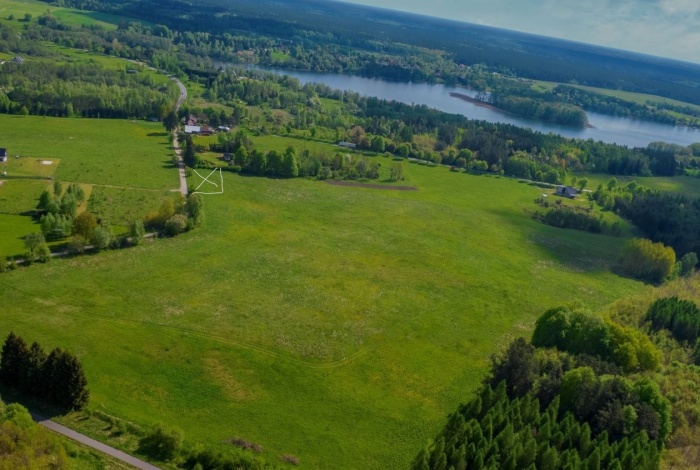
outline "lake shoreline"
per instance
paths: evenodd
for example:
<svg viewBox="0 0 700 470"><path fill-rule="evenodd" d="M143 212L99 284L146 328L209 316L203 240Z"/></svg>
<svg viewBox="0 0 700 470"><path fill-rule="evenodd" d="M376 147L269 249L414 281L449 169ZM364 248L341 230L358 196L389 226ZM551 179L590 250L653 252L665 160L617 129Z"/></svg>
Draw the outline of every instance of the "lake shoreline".
<svg viewBox="0 0 700 470"><path fill-rule="evenodd" d="M651 142L660 141L686 146L700 141L700 131L685 127L672 126L629 118L586 112L589 122L585 127L573 127L522 117L494 107L476 99L477 92L469 88L439 84L433 84L391 81L342 73L320 73L266 68L249 64L248 68L281 75L286 75L299 80L302 85L306 83L320 83L337 90L354 92L363 95L406 104L410 106L423 105L446 113L461 115L472 120L511 125L546 134L551 133L567 138L600 141L630 148L645 147ZM455 93L471 98L467 100L450 94ZM227 64L231 66L240 66L240 64Z"/></svg>

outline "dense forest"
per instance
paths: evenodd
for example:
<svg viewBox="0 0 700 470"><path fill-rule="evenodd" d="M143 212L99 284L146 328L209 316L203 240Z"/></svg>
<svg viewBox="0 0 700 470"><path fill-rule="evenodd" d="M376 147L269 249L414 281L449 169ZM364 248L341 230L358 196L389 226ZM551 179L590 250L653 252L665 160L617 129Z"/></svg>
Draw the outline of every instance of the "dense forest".
<svg viewBox="0 0 700 470"><path fill-rule="evenodd" d="M9 62L3 65L3 72L0 76L0 113L60 116L69 117L73 116L115 118L138 118L163 117L177 96L174 87L156 86L152 75L137 72L136 67L120 71L110 70L98 64L58 64L46 60L19 63Z"/></svg>
<svg viewBox="0 0 700 470"><path fill-rule="evenodd" d="M559 307L547 311L538 319L530 343L522 338L515 340L502 354L493 357L491 371L477 395L450 416L444 429L415 458L413 469L517 468L577 469L582 468L654 469L659 467L661 454L674 430L674 422L682 411L674 409L652 376L661 367L662 352L641 329L606 320L580 308ZM669 305L667 299L661 299L649 309L649 316L659 317L658 310L668 311L670 307L660 309L657 304ZM640 371L650 372L641 376Z"/></svg>
<svg viewBox="0 0 700 470"><path fill-rule="evenodd" d="M485 64L491 71L527 78L568 83L574 81L580 84L654 94L700 105L700 95L697 90L698 67L689 64L485 27L341 3L316 0L297 0L285 3L245 0L232 5L222 0L199 2L196 9L182 0L149 1L119 0L53 0L53 4L110 12L163 25L179 34L191 48L220 59L253 57L265 64L320 71L344 71L404 80L441 81L460 84L464 65ZM242 31L268 43L261 47L249 39L245 45L230 40ZM281 54L270 54L270 45Z"/></svg>

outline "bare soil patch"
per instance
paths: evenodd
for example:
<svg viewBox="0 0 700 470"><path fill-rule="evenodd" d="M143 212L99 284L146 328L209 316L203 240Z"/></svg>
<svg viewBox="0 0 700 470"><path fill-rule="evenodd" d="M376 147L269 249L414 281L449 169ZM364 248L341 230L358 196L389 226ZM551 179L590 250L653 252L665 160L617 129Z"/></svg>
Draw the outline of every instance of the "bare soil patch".
<svg viewBox="0 0 700 470"><path fill-rule="evenodd" d="M359 187L373 189L387 190L410 191L418 191L418 188L413 186L393 186L377 184L363 183L354 182L350 181L334 180L325 180L326 183L336 186L342 186Z"/></svg>

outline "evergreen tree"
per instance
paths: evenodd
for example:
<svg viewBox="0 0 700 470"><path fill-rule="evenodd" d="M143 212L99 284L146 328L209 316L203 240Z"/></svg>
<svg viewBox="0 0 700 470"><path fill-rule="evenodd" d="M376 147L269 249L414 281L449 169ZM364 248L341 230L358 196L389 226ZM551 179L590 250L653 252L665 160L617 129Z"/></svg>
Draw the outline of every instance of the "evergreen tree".
<svg viewBox="0 0 700 470"><path fill-rule="evenodd" d="M43 389L41 379L42 368L47 356L39 344L35 341L28 350L23 362L22 367L21 375L19 383L19 389L32 396L41 396Z"/></svg>
<svg viewBox="0 0 700 470"><path fill-rule="evenodd" d="M23 375L23 367L27 360L28 354L28 349L24 340L12 332L10 332L3 346L0 358L0 381L6 385L12 387L16 387L19 385Z"/></svg>
<svg viewBox="0 0 700 470"><path fill-rule="evenodd" d="M87 388L87 381L82 366L77 358L68 352L64 352L58 356L57 369L53 375L56 404L65 408L79 410L86 406L89 399L89 392Z"/></svg>

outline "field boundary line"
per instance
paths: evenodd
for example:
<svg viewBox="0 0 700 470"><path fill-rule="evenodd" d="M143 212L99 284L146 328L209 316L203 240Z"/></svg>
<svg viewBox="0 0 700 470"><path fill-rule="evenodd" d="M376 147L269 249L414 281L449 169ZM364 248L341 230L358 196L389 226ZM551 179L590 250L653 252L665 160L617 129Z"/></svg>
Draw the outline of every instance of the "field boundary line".
<svg viewBox="0 0 700 470"><path fill-rule="evenodd" d="M185 328L140 320L134 320L122 318L115 318L73 310L60 312L61 314L99 319L108 322L144 326L178 332L202 338L207 338L219 342L255 352L311 369L322 370L336 369L348 364L365 355L369 352L369 348L360 348L356 351L340 359L323 363L314 363L295 358L263 347L237 340L214 335ZM47 307L60 307L61 305L51 301L43 299L32 294L0 281L0 284L30 298L35 302Z"/></svg>

